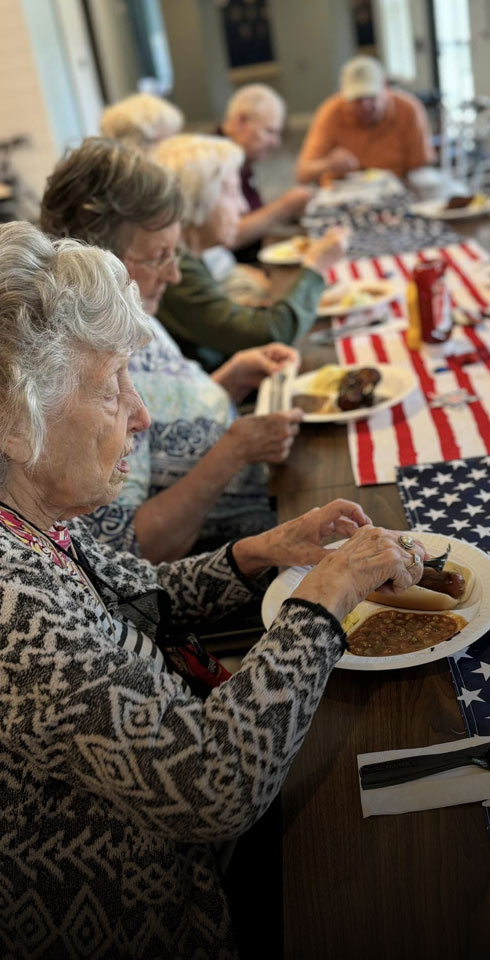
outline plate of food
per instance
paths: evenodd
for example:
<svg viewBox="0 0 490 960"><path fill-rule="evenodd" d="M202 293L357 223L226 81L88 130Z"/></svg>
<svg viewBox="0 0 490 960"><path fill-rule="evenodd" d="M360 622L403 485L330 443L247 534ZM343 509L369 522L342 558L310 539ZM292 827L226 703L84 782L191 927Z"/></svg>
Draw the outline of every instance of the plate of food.
<svg viewBox="0 0 490 960"><path fill-rule="evenodd" d="M356 606L342 621L350 648L337 664L339 668L357 670L387 670L404 668L429 662L457 653L475 641L490 628L490 592L483 588L490 578L490 557L478 548L463 541L433 533L409 531L411 535L422 542L430 556L441 556L450 546L450 553L441 572L425 567L423 581L397 597L376 592ZM288 598L311 568L297 566L282 571L268 587L262 602L262 619L267 630L284 600ZM341 546L343 540L333 547Z"/></svg>
<svg viewBox="0 0 490 960"><path fill-rule="evenodd" d="M389 196L393 196L404 192L404 187L400 180L390 171L376 168L370 168L365 170L349 173L342 179L334 179L319 189L307 206L305 211L306 215L315 214L317 209L360 203L377 203Z"/></svg>
<svg viewBox="0 0 490 960"><path fill-rule="evenodd" d="M347 282L340 282L327 289L321 297L317 311L317 317L337 317L346 316L350 314L376 310L386 305L400 296L400 291L392 282L375 279L371 280L366 279Z"/></svg>
<svg viewBox="0 0 490 960"><path fill-rule="evenodd" d="M359 364L338 365L338 364L327 365L317 370L300 376L291 382L290 405L299 407L305 411L304 422L324 422L343 423L369 417L402 401L417 385L416 378L410 369L389 364L377 363L370 366Z"/></svg>
<svg viewBox="0 0 490 960"><path fill-rule="evenodd" d="M394 178L390 171L385 169L372 167L346 174L345 181L355 183L361 183L366 184L373 183L378 184L382 181L390 180Z"/></svg>
<svg viewBox="0 0 490 960"><path fill-rule="evenodd" d="M409 210L411 214L420 216L430 219L457 220L477 217L490 214L490 197L484 194L477 193L465 195L454 195L444 200L435 200L419 202L410 206Z"/></svg>
<svg viewBox="0 0 490 960"><path fill-rule="evenodd" d="M313 239L306 236L299 235L291 237L287 240L276 243L263 248L258 253L258 259L265 264L274 265L288 265L292 266L301 264L304 256L310 245L314 242Z"/></svg>

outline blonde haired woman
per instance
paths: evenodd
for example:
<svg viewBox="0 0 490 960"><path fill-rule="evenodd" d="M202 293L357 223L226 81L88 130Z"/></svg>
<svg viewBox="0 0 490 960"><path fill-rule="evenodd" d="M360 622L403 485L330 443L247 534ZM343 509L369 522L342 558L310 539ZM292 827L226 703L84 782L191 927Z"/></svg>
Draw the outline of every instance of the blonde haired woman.
<svg viewBox="0 0 490 960"><path fill-rule="evenodd" d="M122 141L129 146L136 147L142 150L148 150L154 147L161 141L176 134L182 129L184 122L184 116L181 110L166 100L146 93L136 93L106 108L101 117L100 126L101 134L105 137Z"/></svg>
<svg viewBox="0 0 490 960"><path fill-rule="evenodd" d="M273 340L290 344L307 331L315 321L318 302L325 287L324 274L343 254L347 245L345 231L337 228L310 245L298 277L279 301L267 307L252 307L236 303L223 293L203 261L204 251L218 244L232 248L239 228L240 218L246 207L240 186L239 173L244 157L242 149L224 137L183 134L163 142L152 152L152 159L176 174L184 198L183 233L185 252L181 262L182 282L166 292L158 312L159 319L177 341L186 355L200 360L207 369L214 369L235 351L264 344Z"/></svg>

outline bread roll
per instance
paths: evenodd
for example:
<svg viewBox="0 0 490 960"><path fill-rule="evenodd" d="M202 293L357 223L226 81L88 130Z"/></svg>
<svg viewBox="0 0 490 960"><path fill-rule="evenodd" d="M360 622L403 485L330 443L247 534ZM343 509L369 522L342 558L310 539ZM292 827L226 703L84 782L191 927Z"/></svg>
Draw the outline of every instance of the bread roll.
<svg viewBox="0 0 490 960"><path fill-rule="evenodd" d="M443 571L454 572L463 576L465 581L465 588L462 597L455 598L440 592L416 585L411 587L399 594L386 594L380 591L375 591L368 596L367 600L380 604L407 609L426 611L436 611L451 610L458 606L462 608L470 595L474 585L475 577L473 572L470 568L452 561L446 561Z"/></svg>

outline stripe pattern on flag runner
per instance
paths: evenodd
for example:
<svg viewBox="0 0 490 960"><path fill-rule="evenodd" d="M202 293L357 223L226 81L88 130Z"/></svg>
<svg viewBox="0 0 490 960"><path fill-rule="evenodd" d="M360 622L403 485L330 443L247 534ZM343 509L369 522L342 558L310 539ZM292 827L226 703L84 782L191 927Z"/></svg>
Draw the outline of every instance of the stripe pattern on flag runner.
<svg viewBox="0 0 490 960"><path fill-rule="evenodd" d="M451 342L460 352L475 353L476 362L462 366L456 358L444 358L440 346L423 345L419 351L408 350L404 333L383 332L346 337L335 344L340 363L386 363L410 368L416 375L419 387L400 404L348 425L348 443L356 485L394 482L396 467L435 461L445 461L490 454L490 331L488 323L475 328L455 327ZM474 240L440 249L340 262L328 278L333 282L357 279L388 278L403 289L416 261L442 255L448 264L447 277L452 300L467 310L477 311L490 306L490 291L472 275L475 265L488 257ZM475 402L456 405L429 406L436 396L452 394L460 389L478 398ZM390 314L397 319L406 318L406 304L403 298L389 305Z"/></svg>

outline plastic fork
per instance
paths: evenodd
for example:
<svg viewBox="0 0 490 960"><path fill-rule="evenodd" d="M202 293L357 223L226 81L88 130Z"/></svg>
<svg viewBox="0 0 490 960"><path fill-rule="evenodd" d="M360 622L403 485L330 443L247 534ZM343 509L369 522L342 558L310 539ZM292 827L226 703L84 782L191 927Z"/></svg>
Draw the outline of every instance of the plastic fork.
<svg viewBox="0 0 490 960"><path fill-rule="evenodd" d="M434 557L424 561L424 567L428 567L433 569L439 572L443 571L445 563L451 550L451 544L448 544L446 551L438 557Z"/></svg>

